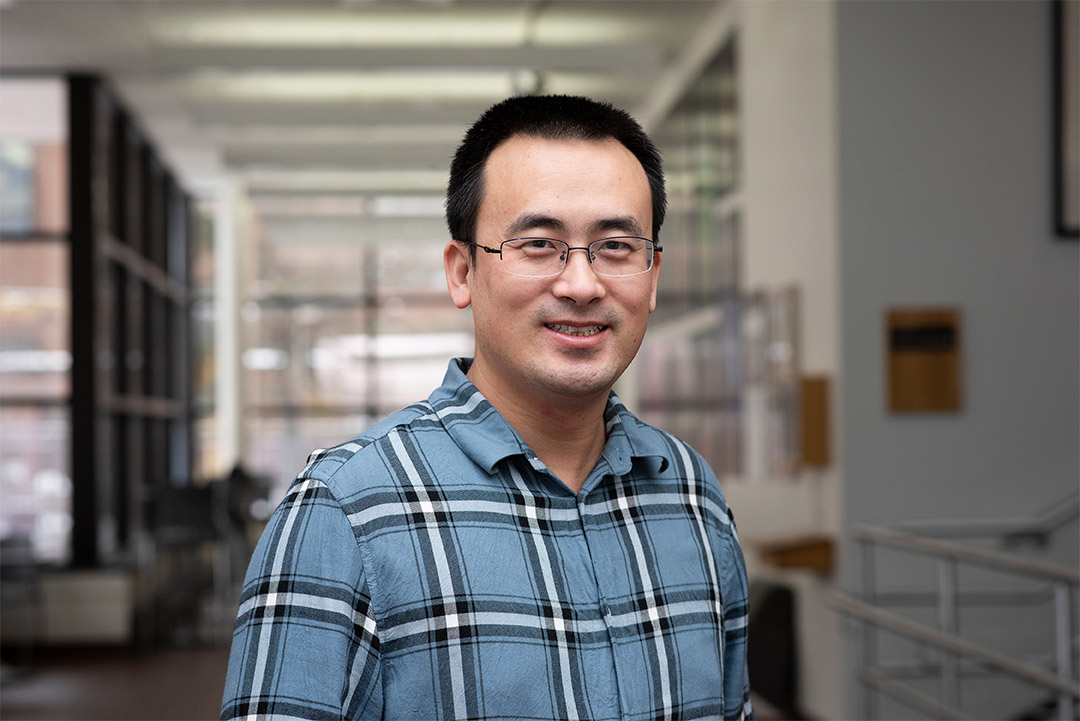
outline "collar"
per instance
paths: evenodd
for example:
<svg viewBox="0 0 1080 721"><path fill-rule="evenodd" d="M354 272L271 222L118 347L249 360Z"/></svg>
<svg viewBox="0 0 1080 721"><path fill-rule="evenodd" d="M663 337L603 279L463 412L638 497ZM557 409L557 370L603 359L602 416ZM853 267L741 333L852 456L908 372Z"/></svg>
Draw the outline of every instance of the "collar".
<svg viewBox="0 0 1080 721"><path fill-rule="evenodd" d="M449 364L441 386L432 393L428 400L433 410L456 445L475 463L492 474L500 462L512 456L521 456L537 470L547 470L544 465L513 428L465 375L472 363L472 358L455 358ZM657 450L656 430L642 423L627 410L619 398L611 391L605 410L604 419L608 440L597 464L598 470L606 463L608 473L623 475L629 473L635 459L659 459L659 470L663 471L668 462Z"/></svg>

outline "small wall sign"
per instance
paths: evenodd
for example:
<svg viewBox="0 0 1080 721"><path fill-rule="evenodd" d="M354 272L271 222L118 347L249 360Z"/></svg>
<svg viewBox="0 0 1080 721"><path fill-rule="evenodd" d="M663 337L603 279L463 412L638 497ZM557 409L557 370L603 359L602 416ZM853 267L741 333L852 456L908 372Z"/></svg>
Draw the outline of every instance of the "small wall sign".
<svg viewBox="0 0 1080 721"><path fill-rule="evenodd" d="M960 314L958 310L936 308L932 309L889 309L886 315L886 349L889 410L894 413L925 412L955 412L961 409L961 341Z"/></svg>

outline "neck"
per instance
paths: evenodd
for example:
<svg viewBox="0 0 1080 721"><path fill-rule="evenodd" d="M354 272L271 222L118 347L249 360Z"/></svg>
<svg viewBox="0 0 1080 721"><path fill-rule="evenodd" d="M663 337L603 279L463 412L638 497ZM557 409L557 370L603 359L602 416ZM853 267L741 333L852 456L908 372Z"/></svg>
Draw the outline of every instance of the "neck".
<svg viewBox="0 0 1080 721"><path fill-rule="evenodd" d="M474 367L466 374L477 388L510 424L545 465L566 485L575 493L579 491L602 453L607 441L604 417L607 401L607 393L592 395L585 398L557 398L542 394L529 394L517 388L507 392Z"/></svg>

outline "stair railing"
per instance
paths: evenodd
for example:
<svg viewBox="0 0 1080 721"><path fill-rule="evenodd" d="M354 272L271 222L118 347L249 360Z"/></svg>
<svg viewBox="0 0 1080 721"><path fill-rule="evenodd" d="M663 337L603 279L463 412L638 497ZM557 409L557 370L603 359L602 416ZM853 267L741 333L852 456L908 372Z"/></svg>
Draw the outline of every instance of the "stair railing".
<svg viewBox="0 0 1080 721"><path fill-rule="evenodd" d="M877 693L884 693L935 718L966 719L960 699L961 675L972 666L1016 678L1054 692L1058 719L1075 719L1080 693L1080 682L1073 667L1073 599L1080 582L1080 572L1075 568L1028 557L891 528L859 525L852 530L858 548L861 573L859 596L838 592L834 598L835 608L862 625L862 667L858 678L866 687L862 718L877 718ZM1007 591L1000 596L1006 604L1052 602L1053 649L1045 664L1021 659L962 637L958 631L959 610L964 602L997 602L993 594L960 592L957 577L959 564L974 565L1028 580L1035 579L1041 586L1029 591ZM930 599L925 593L879 594L875 564L879 547L933 558L937 573L937 593ZM940 664L890 664L879 659L878 630L891 632L941 652ZM916 603L920 601L937 601L937 628L904 616L884 606ZM902 679L932 668L940 677L940 697L935 699ZM981 524L977 533L938 533L934 535L985 535L988 524ZM1021 525L1009 524L1002 537L1011 537L1010 531L1030 531ZM1061 514L1056 512L1048 524L1051 531L1061 526Z"/></svg>

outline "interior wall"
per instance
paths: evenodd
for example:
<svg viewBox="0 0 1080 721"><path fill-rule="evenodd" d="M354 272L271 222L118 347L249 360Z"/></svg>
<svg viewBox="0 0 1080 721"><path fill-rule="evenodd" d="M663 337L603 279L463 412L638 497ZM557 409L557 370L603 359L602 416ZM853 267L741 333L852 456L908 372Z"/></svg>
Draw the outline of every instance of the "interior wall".
<svg viewBox="0 0 1080 721"><path fill-rule="evenodd" d="M1080 426L1080 317L1077 242L1057 239L1052 230L1052 175L1050 27L1049 4L1021 2L980 3L838 3L842 315L845 449L843 460L848 478L847 520L882 522L921 518L1032 514L1077 487ZM958 414L890 416L885 407L883 315L888 307L910 305L952 305L963 312L963 408Z"/></svg>
<svg viewBox="0 0 1080 721"><path fill-rule="evenodd" d="M1053 230L1051 3L885 2L837 4L841 364L844 382L842 413L845 523L889 523L914 519L1031 516L1077 489L1080 428L1080 293L1077 242L1058 239ZM956 307L962 314L962 408L958 413L891 415L886 407L883 315L889 307L938 306ZM1053 547L1061 562L1076 564L1076 539ZM911 579L893 577L890 582L901 586Z"/></svg>
<svg viewBox="0 0 1080 721"><path fill-rule="evenodd" d="M835 120L832 4L782 0L742 4L741 56L744 142L743 169L745 174L746 238L742 276L747 289L798 286L802 305L801 359L805 372L832 374L837 370L838 349Z"/></svg>
<svg viewBox="0 0 1080 721"><path fill-rule="evenodd" d="M740 272L744 288L751 290L795 286L799 289L801 318L799 336L802 371L808 374L823 374L831 380L833 416L831 434L836 452L839 337L835 114L834 3L778 0L770 2L745 2L740 5L739 57L742 140L742 194L745 235ZM736 516L746 549L751 580L770 579L795 588L799 710L815 718L843 718L843 641L840 620L829 608L833 579L802 571L777 571L761 564L754 553L758 543L801 534L837 534L840 527L841 469L835 461L829 469L805 472L795 479L777 478L727 484L724 490ZM835 659L837 663L821 663L822 658Z"/></svg>

